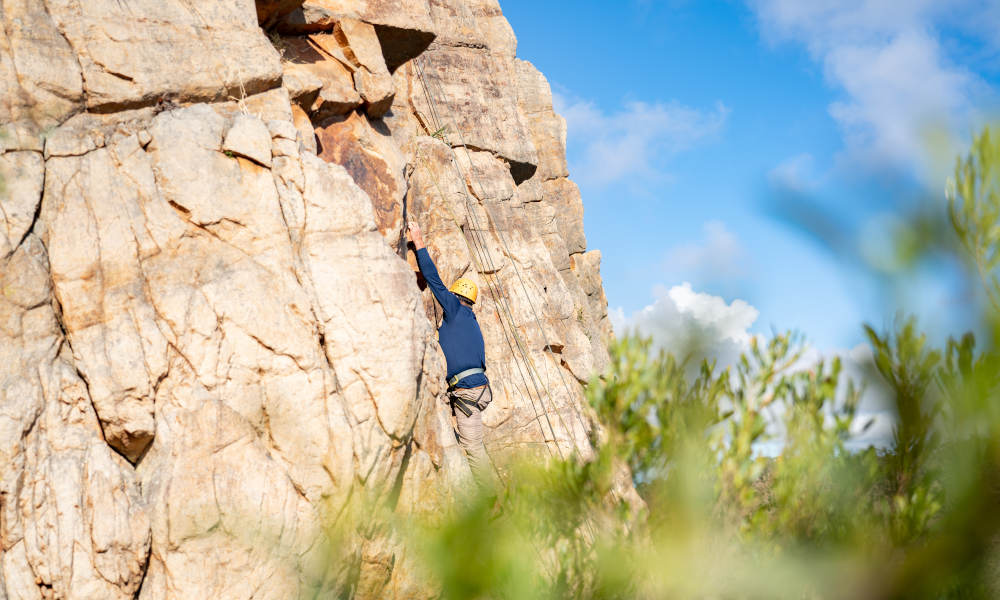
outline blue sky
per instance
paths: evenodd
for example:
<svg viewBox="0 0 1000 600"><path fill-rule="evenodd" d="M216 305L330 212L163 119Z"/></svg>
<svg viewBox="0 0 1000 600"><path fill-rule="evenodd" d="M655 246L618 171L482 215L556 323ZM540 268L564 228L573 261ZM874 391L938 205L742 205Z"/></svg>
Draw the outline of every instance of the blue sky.
<svg viewBox="0 0 1000 600"><path fill-rule="evenodd" d="M824 216L820 225L837 222L851 235L876 248L891 215L941 192L945 169L930 159L924 139L931 123L954 137L951 153L996 109L1000 79L1000 43L992 39L1000 26L1000 3L971 0L952 2L870 0L834 1L765 0L708 2L640 0L613 2L500 0L518 38L518 56L531 62L547 76L557 97L557 109L567 120L570 175L582 188L588 245L603 251L602 274L611 309L635 322L637 311L671 305L664 314L675 319L679 303L700 297L723 312L705 313L729 337L787 329L801 330L821 350L849 348L862 341L861 322L885 325L895 311L869 277L812 234L789 223L778 199L796 198L790 206L819 206ZM905 308L929 315L962 311L951 275L938 268L907 289ZM687 281L695 296L678 287Z"/></svg>

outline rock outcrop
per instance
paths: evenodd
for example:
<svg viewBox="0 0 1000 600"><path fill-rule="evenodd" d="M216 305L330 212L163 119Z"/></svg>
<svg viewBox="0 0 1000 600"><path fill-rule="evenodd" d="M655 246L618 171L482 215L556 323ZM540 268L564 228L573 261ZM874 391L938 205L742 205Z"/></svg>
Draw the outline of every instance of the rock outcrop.
<svg viewBox="0 0 1000 600"><path fill-rule="evenodd" d="M586 251L579 191L567 176L564 121L554 113L548 83L533 66L515 57L515 37L495 0L136 0L2 0L0 9L0 379L0 599L75 598L326 598L349 582L354 598L429 597L435 593L409 571L403 549L392 539L360 532L333 561L331 527L349 518L347 508L358 496L406 515L446 504L470 479L444 403L444 362L434 335L440 312L418 275L403 233L406 218L420 222L444 280L468 276L482 285L480 314L495 402L485 414L488 448L501 465L510 453L590 456L590 420L580 384L605 364L610 329L596 251Z"/></svg>

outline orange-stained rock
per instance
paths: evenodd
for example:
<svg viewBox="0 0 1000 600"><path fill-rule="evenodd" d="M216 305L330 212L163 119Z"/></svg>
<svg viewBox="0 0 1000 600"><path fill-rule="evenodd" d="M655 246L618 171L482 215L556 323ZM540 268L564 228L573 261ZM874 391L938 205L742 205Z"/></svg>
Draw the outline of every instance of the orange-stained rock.
<svg viewBox="0 0 1000 600"><path fill-rule="evenodd" d="M323 160L343 166L362 190L368 194L374 208L377 227L394 248L401 244L403 197L406 190L404 175L406 160L384 128L379 132L379 125L373 126L369 120L354 111L344 119L335 119L315 128L319 155Z"/></svg>

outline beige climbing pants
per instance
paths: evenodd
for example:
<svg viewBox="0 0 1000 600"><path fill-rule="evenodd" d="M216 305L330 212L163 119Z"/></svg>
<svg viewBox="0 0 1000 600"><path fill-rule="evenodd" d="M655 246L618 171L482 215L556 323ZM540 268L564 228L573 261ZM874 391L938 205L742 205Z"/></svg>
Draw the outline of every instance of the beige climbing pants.
<svg viewBox="0 0 1000 600"><path fill-rule="evenodd" d="M458 440L466 454L475 481L480 490L485 493L493 492L493 478L491 464L483 443L484 429L481 407L485 408L492 400L492 392L488 385L475 388L455 388L448 393L456 420ZM467 416L462 408L471 413Z"/></svg>

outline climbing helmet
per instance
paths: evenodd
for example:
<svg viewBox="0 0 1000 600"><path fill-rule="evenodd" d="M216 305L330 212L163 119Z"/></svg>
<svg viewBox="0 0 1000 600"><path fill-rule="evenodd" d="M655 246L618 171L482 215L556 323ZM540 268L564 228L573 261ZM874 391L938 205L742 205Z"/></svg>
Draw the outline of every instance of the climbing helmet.
<svg viewBox="0 0 1000 600"><path fill-rule="evenodd" d="M475 304L478 296L478 287L472 280L465 278L459 278L453 283L449 289L452 293L456 294L466 299Z"/></svg>

